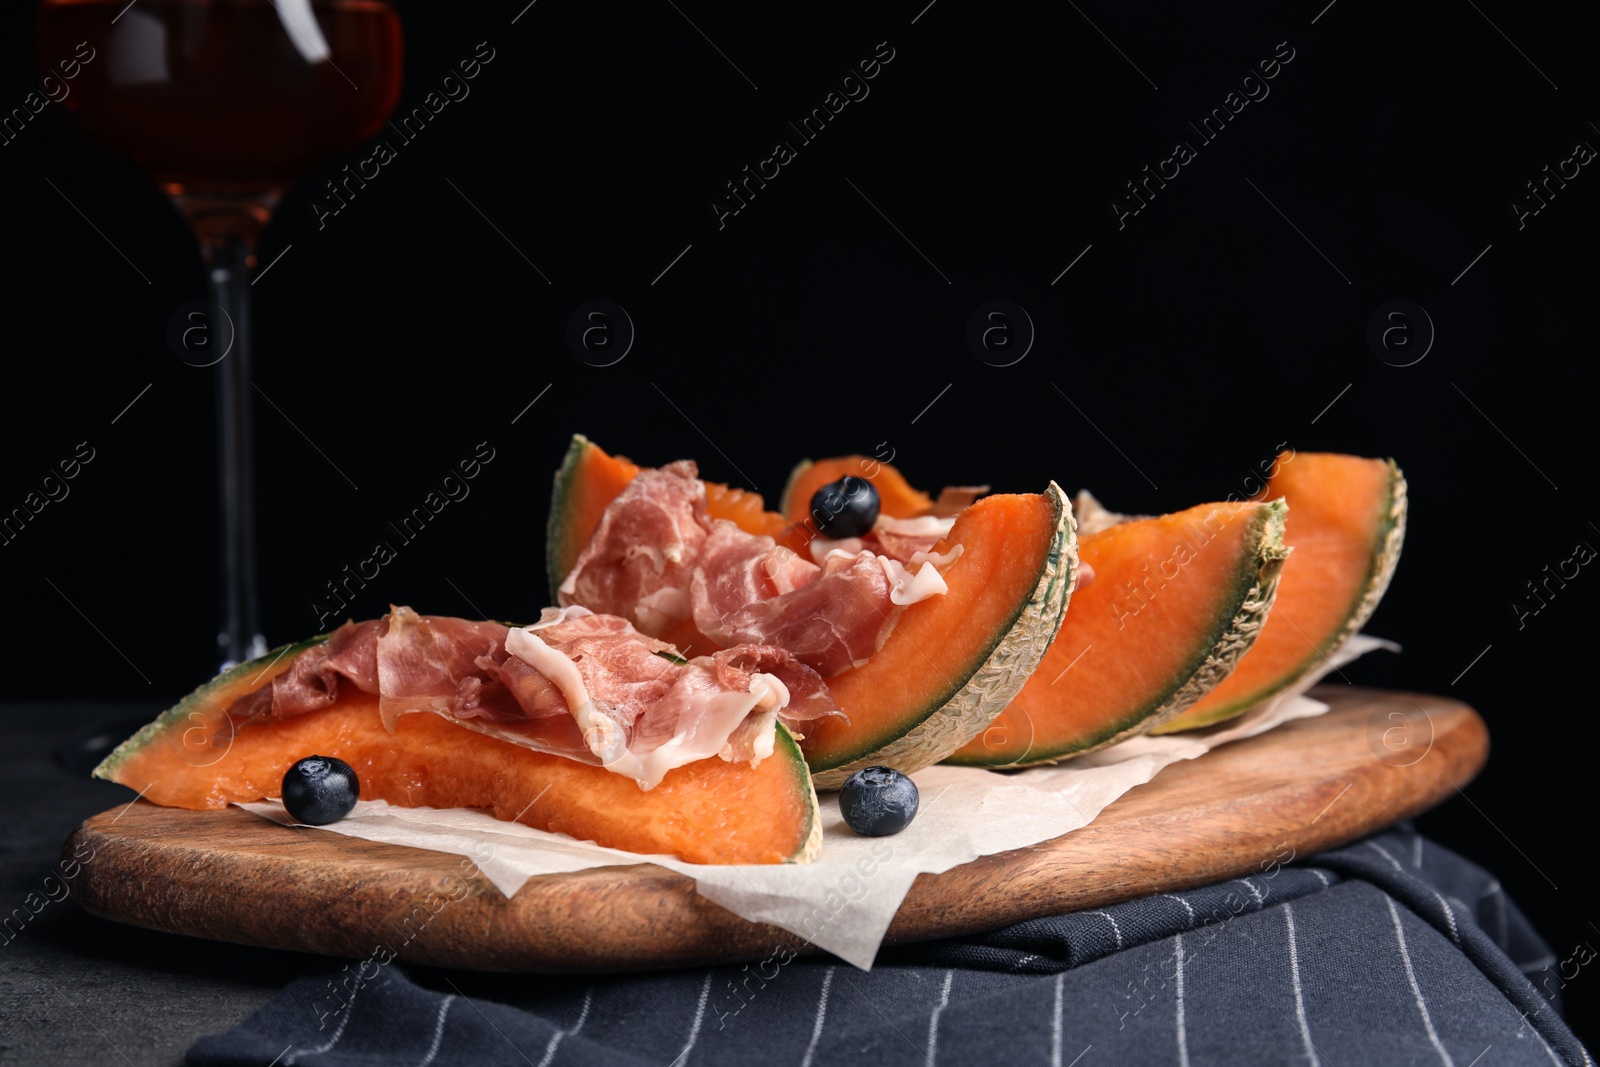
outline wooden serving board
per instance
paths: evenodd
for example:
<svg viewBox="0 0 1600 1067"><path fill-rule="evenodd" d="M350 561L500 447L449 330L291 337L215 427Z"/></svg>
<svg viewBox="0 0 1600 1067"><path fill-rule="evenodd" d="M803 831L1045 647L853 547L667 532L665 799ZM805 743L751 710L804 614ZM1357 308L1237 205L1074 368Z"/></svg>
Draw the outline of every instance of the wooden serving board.
<svg viewBox="0 0 1600 1067"><path fill-rule="evenodd" d="M471 891L438 912L409 941L402 921L432 893L461 896L461 857L273 824L236 808L206 813L169 809L140 801L90 818L65 842L64 855L92 846L94 856L73 884L72 893L91 912L126 923L218 940L361 959L385 944L402 961L493 971L608 971L762 959L783 945L802 953L818 950L779 928L745 921L697 894L692 880L652 865L613 867L532 878L509 900L477 873L466 878ZM888 932L891 944L973 933L1030 918L1111 904L1147 894L1179 890L1256 872L1290 848L1304 858L1436 805L1477 774L1488 754L1487 727L1469 706L1440 697L1329 686L1313 692L1334 709L1174 765L1110 805L1091 825L1053 840L916 879Z"/></svg>

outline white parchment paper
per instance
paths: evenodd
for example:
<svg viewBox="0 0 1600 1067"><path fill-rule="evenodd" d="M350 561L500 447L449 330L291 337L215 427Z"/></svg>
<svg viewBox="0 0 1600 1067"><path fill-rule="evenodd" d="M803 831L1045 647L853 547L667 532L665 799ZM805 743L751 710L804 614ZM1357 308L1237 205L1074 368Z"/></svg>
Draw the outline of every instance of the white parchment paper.
<svg viewBox="0 0 1600 1067"><path fill-rule="evenodd" d="M1328 706L1302 694L1321 677L1375 648L1398 651L1397 645L1359 634L1302 684L1221 727L1178 735L1137 737L1058 766L1008 773L940 765L912 774L921 794L920 810L911 827L892 837L868 838L855 835L843 822L835 793L820 797L825 841L818 860L804 865L704 865L617 850L509 822L469 809L402 808L379 801L360 801L349 817L321 829L349 836L467 856L509 898L531 877L606 866L653 863L692 878L700 894L744 918L789 930L860 968L869 969L890 922L918 873L939 873L979 857L1029 846L1084 827L1121 795L1176 761L1197 758L1216 746L1261 733L1287 721L1323 714ZM265 819L291 822L277 800L239 805Z"/></svg>

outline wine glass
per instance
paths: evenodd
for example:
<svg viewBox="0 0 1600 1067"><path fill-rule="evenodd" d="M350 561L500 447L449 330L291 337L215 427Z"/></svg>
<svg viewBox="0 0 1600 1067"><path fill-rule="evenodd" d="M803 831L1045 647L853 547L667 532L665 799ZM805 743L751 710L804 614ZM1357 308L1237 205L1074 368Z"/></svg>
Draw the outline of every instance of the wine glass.
<svg viewBox="0 0 1600 1067"><path fill-rule="evenodd" d="M257 239L285 188L311 169L379 132L400 94L402 39L399 17L384 0L41 0L35 30L35 57L40 76L70 90L57 98L74 123L92 138L141 169L167 193L195 231L207 269L212 303L229 321L212 323L212 335L233 340L216 367L222 542L222 618L218 639L223 668L266 653L260 630L253 513L249 277L256 264Z"/></svg>

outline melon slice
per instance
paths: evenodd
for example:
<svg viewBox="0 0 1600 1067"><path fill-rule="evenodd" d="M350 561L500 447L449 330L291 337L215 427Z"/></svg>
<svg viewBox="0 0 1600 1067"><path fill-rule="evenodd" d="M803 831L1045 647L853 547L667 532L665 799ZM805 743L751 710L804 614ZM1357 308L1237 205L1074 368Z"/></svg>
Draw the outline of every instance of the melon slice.
<svg viewBox="0 0 1600 1067"><path fill-rule="evenodd" d="M1094 569L1096 580L1076 593L1071 610L1040 666L1010 705L981 733L945 762L974 766L1019 767L1059 761L1141 733L1181 713L1214 687L1252 646L1271 607L1286 549L1283 504L1213 503L1165 516L1126 522L1080 537L1080 559ZM1093 499L1081 494L1077 511L1081 530Z"/></svg>
<svg viewBox="0 0 1600 1067"><path fill-rule="evenodd" d="M714 864L807 862L821 847L821 824L807 767L793 739L780 723L773 755L754 766L711 758L674 769L648 793L632 779L599 767L503 742L428 713L403 715L392 735L382 726L377 697L344 687L336 704L322 711L234 727L225 710L238 698L265 685L319 638L276 651L218 676L124 742L93 773L131 787L157 805L206 810L280 795L282 775L296 760L314 754L339 757L356 769L363 799L381 799L400 806L488 808L496 817L637 853L675 855L692 862Z"/></svg>
<svg viewBox="0 0 1600 1067"><path fill-rule="evenodd" d="M1236 716L1294 685L1326 662L1371 616L1391 580L1403 543L1407 509L1406 481L1395 462L1344 455L1286 452L1280 455L1264 496L1285 498L1290 509L1285 538L1294 550L1281 575L1276 602L1256 644L1224 681L1186 712L1153 731L1165 733L1211 725Z"/></svg>
<svg viewBox="0 0 1600 1067"><path fill-rule="evenodd" d="M849 722L831 718L810 724L801 746L819 788L836 788L859 767L887 764L908 773L944 759L983 729L1018 691L1035 668L1061 624L1077 575L1077 540L1070 505L1054 483L1042 494L989 495L966 508L936 552L961 544L961 556L943 570L948 592L907 607L884 645L866 664L828 678L828 685ZM640 469L635 464L611 457L583 437L576 437L555 482L548 557L552 588L558 587L598 524L605 507ZM730 519L749 532L768 535L781 522L789 539L779 539L803 553L807 532L803 526L737 501L734 491L708 484L708 498L722 501L711 516ZM675 644L704 652L690 625L664 635ZM906 485L894 469L880 464L881 487ZM933 501L906 486L908 505L926 511ZM827 464L812 464L824 484L851 471L833 474ZM850 464L851 458L826 463Z"/></svg>

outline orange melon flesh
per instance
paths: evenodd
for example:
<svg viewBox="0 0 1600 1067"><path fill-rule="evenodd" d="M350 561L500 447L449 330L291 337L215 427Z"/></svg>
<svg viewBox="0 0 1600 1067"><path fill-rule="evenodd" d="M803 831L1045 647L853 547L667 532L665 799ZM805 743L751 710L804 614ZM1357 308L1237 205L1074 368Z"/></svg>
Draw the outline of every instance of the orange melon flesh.
<svg viewBox="0 0 1600 1067"><path fill-rule="evenodd" d="M752 534L770 536L783 544L790 535L790 524L782 515L765 510L763 497L758 493L733 487L720 483L706 482L708 515L713 519L726 519L732 521L743 530Z"/></svg>
<svg viewBox="0 0 1600 1067"><path fill-rule="evenodd" d="M139 790L154 804L204 810L280 796L282 775L295 761L312 754L339 757L356 769L363 799L381 799L400 806L485 808L500 818L633 852L676 855L697 864L770 863L807 859L815 846L815 800L806 767L793 741L780 725L775 754L755 767L708 758L670 771L655 789L643 792L632 778L567 758L533 751L471 730L428 712L403 715L391 736L382 726L377 697L349 689L328 709L273 722L256 722L232 730L223 709L285 669L291 656L285 654L276 670L262 671L264 660L246 664L201 690L121 746L94 773Z"/></svg>
<svg viewBox="0 0 1600 1067"><path fill-rule="evenodd" d="M1272 507L1252 503L1212 503L1170 515L1125 523L1080 539L1080 560L1094 568L1096 580L1075 592L1071 608L1039 668L994 723L945 762L989 767L1029 764L1064 758L1134 732L1188 686L1226 633L1262 576L1261 545Z"/></svg>
<svg viewBox="0 0 1600 1067"><path fill-rule="evenodd" d="M818 489L843 477L852 475L870 480L878 494L881 514L894 518L911 518L928 514L935 504L929 495L912 487L898 470L887 464L864 456L852 455L815 461L804 461L795 467L780 500L780 509L787 520L797 526L814 525L810 512L811 500Z"/></svg>
<svg viewBox="0 0 1600 1067"><path fill-rule="evenodd" d="M882 648L862 667L849 669L826 680L849 723L831 717L811 724L800 745L814 771L836 767L864 757L905 733L907 709L925 709L924 715L943 707L959 692L1012 628L1050 560L1059 514L1049 498L1038 494L1001 494L979 500L960 514L948 536L934 548L940 554L960 543L963 554L943 571L948 593L907 607Z"/></svg>
<svg viewBox="0 0 1600 1067"><path fill-rule="evenodd" d="M557 471L547 529L546 561L551 603L555 602L557 589L591 538L605 510L643 468L623 457L610 455L581 435L575 435L562 467ZM714 519L728 519L749 533L769 536L805 555L805 537L780 515L766 510L760 494L706 481L708 514Z"/></svg>
<svg viewBox="0 0 1600 1067"><path fill-rule="evenodd" d="M1285 689L1323 663L1366 618L1357 613L1370 610L1386 582L1399 546L1388 544L1397 521L1394 504L1397 497L1403 502L1403 482L1392 462L1337 454L1283 453L1265 492L1267 498L1284 497L1290 508L1285 539L1294 549L1282 572L1274 606L1256 643L1223 682L1183 714L1152 732L1164 733L1210 725L1238 714Z"/></svg>

